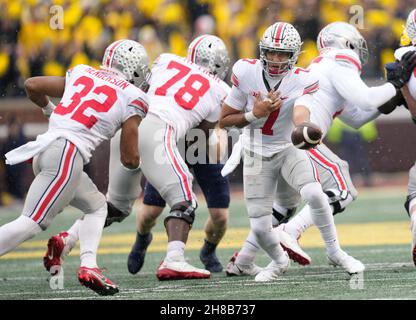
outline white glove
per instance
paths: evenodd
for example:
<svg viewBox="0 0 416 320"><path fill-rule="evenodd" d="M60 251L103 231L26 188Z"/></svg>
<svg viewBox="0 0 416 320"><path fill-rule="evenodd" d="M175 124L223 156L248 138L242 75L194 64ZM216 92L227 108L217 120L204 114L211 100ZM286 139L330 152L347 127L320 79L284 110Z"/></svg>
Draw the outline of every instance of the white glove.
<svg viewBox="0 0 416 320"><path fill-rule="evenodd" d="M222 170L221 171L221 175L224 177L228 175L233 172L240 162L240 160L242 156L243 147L242 146L242 135L240 135L238 141L234 144L231 156L230 157L226 162Z"/></svg>

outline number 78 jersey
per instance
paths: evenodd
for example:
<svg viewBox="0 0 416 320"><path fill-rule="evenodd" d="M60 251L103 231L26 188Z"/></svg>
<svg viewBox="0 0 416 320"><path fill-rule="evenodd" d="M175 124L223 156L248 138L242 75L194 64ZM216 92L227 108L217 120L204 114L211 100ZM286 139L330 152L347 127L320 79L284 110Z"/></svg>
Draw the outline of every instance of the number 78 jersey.
<svg viewBox="0 0 416 320"><path fill-rule="evenodd" d="M230 91L230 87L218 77L211 74L204 68L199 66L184 58L171 54L162 54L156 60L152 68L152 76L148 93L149 105L149 113L156 115L175 129L176 139L183 137L189 129L198 126L201 121L218 122L220 115L222 102Z"/></svg>

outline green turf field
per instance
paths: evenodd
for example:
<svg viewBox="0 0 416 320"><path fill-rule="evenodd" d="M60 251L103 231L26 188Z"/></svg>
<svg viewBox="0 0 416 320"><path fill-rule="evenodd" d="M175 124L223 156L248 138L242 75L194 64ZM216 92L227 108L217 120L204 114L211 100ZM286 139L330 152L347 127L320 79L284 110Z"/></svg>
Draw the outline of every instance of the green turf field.
<svg viewBox="0 0 416 320"><path fill-rule="evenodd" d="M43 268L42 257L46 247L46 240L52 235L70 226L79 213L69 208L56 219L51 227L36 238L0 259L0 299L183 299L398 299L416 299L414 279L416 274L416 269L410 261L410 235L407 216L403 208L403 200L406 192L404 188L388 189L363 190L360 194L360 198L343 213L336 218L341 242L346 250L366 264L367 269L362 278L352 279L341 270L327 265L324 251L316 228L311 228L300 241L313 260L311 267L303 267L293 264L289 271L274 283L259 284L249 277L226 277L224 273L214 275L208 280L197 280L159 282L155 276L156 267L163 257L166 246L166 237L160 220L154 234L154 240L150 247L143 270L135 276L129 274L126 265L126 258L134 237L135 228L134 217L130 217L121 224L115 224L104 231L98 259L100 266L107 269L106 274L120 286L120 294L107 298L99 297L93 292L79 285L76 274L79 263L78 250L74 250L66 260L64 268L63 289L51 289L49 275ZM231 204L229 230L218 251L219 258L225 265L233 252L239 248L248 232L248 220L243 202L240 195L235 195ZM188 245L187 257L193 265L202 266L198 258L199 250L203 240L203 227L207 213L205 205L201 203ZM15 210L2 208L0 212L0 226L20 214ZM257 259L257 264L264 266L269 262L266 254L260 253Z"/></svg>

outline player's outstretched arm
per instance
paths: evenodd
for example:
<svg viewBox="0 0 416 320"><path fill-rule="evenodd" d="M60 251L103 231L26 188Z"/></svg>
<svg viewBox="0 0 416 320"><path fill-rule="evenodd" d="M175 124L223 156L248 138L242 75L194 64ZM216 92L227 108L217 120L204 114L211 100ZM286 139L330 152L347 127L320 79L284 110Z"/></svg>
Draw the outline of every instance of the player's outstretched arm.
<svg viewBox="0 0 416 320"><path fill-rule="evenodd" d="M138 148L138 128L141 121L141 117L137 115L138 116L133 116L128 119L122 124L121 131L120 146L121 162L126 168L131 169L137 169L140 163L140 160Z"/></svg>
<svg viewBox="0 0 416 320"><path fill-rule="evenodd" d="M42 108L46 107L49 103L49 97L53 97L60 98L63 96L65 87L65 77L47 76L40 76L38 77L33 77L26 80L24 84L27 95L31 101L37 105Z"/></svg>

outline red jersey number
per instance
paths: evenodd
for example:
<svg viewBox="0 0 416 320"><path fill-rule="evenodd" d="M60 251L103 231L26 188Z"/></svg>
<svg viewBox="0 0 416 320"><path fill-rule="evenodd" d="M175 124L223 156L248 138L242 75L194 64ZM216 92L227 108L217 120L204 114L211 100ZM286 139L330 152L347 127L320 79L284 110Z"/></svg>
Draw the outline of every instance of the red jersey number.
<svg viewBox="0 0 416 320"><path fill-rule="evenodd" d="M188 76L183 86L174 94L174 98L177 104L183 108L188 110L192 110L196 105L201 97L203 97L210 87L209 80L205 78L198 74L194 74L188 75L191 70L190 68L186 66L175 61L172 61L168 64L167 69L174 69L178 70L178 73L170 79L162 86L155 90L155 95L166 96L168 90L176 83L187 76ZM185 97L186 95L192 97L186 101ZM195 84L199 84L198 88L195 87Z"/></svg>
<svg viewBox="0 0 416 320"><path fill-rule="evenodd" d="M70 118L84 125L89 129L93 127L97 121L97 118L93 115L87 116L83 113L86 109L90 108L98 112L108 112L117 100L117 93L115 89L106 85L94 87L94 80L83 75L74 82L74 86L83 86L83 88L80 92L76 92L71 98L71 102L66 108L60 102L53 112L61 115L65 115L71 113L76 110ZM93 99L87 100L80 104L81 99L91 92L91 91L94 88L92 92L98 95L102 94L107 97L103 103Z"/></svg>

